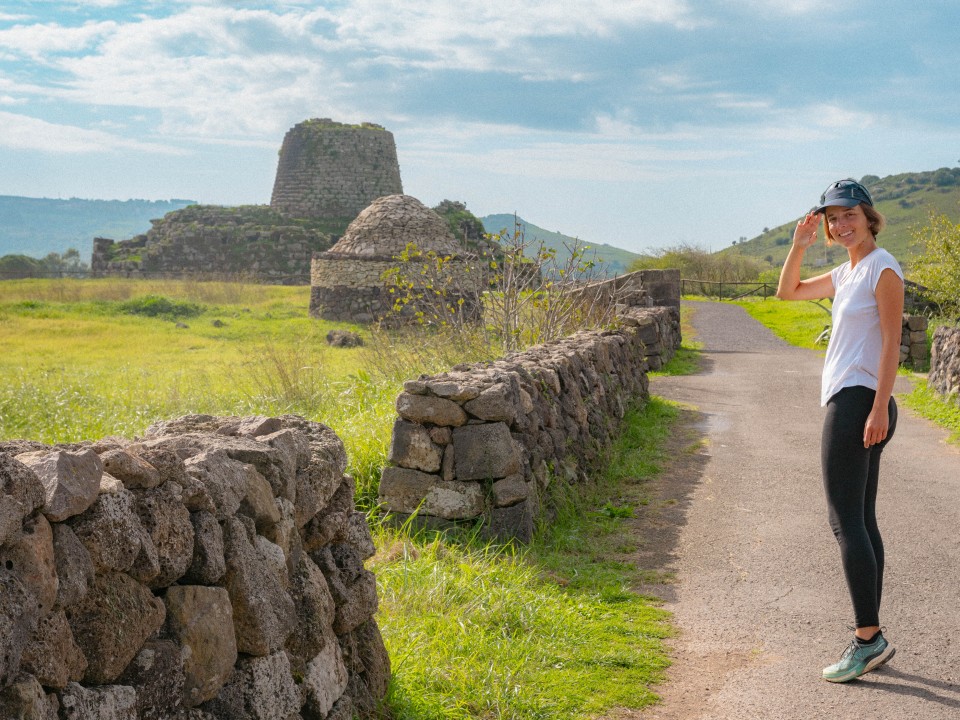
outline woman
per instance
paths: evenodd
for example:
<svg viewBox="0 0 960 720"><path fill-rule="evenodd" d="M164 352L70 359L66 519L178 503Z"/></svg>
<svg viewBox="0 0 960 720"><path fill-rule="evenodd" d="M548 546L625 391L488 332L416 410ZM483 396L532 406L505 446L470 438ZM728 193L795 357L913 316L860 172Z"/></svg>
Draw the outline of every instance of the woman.
<svg viewBox="0 0 960 720"><path fill-rule="evenodd" d="M792 246L781 272L777 296L789 300L833 299L833 324L823 372L821 402L827 408L821 443L822 471L831 527L839 543L842 563L855 614L855 636L837 663L823 669L823 678L832 682L846 682L882 665L896 652L882 635L879 619L884 563L883 545L875 514L880 456L896 427L897 410L892 391L898 365L903 305L903 273L895 258L877 245L876 236L884 226L884 217L874 209L870 193L859 183L851 179L835 182L821 195L820 204L797 223ZM814 243L822 219L828 243L837 242L848 251L849 261L827 273L801 281L800 268L805 251Z"/></svg>

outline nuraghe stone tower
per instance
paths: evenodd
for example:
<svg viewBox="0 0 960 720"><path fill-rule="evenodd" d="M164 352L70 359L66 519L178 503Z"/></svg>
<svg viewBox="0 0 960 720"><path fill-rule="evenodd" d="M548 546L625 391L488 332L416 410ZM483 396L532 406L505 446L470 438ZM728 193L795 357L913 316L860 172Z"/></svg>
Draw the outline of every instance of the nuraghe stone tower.
<svg viewBox="0 0 960 720"><path fill-rule="evenodd" d="M229 207L194 205L166 215L146 233L124 241L95 238L91 266L94 276L158 277L163 276L241 277L268 283L285 284L306 284L309 280L311 255L329 249L356 216L378 197L403 193L393 134L373 122L350 126L326 118L305 120L288 131L282 144L271 204Z"/></svg>
<svg viewBox="0 0 960 720"><path fill-rule="evenodd" d="M377 124L346 125L325 118L302 121L287 132L282 145L270 207L284 215L297 218L352 219L378 197L403 193L395 142L392 134Z"/></svg>

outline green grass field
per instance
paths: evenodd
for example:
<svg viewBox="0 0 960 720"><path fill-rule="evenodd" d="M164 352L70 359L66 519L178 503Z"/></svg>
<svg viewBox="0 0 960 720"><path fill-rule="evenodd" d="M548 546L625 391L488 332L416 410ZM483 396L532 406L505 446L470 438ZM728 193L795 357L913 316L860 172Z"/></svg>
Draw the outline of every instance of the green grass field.
<svg viewBox="0 0 960 720"><path fill-rule="evenodd" d="M388 449L396 398L404 380L484 356L484 348L419 331L386 335L308 318L308 289L224 284L106 280L64 281L0 282L0 439L32 439L55 442L141 434L150 423L189 413L232 414L297 413L332 426L347 446L350 473L358 479L359 501L369 512L378 551L370 566L377 574L381 603L378 620L394 665L388 704L397 720L436 718L589 718L618 707L639 709L656 701L655 689L668 662L663 641L673 631L658 601L633 591L645 570L618 560L635 542L625 522L632 507L620 499L625 491L642 502L643 485L662 471L662 448L678 415L673 407L655 399L628 414L623 436L604 464L609 470L580 494L557 497L558 515L529 548L487 545L469 533L442 535L419 534L384 523L376 510L376 486ZM329 348L324 335L335 326L360 331L367 345L354 349ZM664 372L690 372L696 365L696 352L688 347Z"/></svg>

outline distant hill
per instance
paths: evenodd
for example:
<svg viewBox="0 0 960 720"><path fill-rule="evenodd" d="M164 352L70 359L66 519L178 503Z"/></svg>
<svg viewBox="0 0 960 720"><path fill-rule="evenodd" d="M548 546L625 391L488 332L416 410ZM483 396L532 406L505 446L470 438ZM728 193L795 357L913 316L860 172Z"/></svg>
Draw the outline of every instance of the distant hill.
<svg viewBox="0 0 960 720"><path fill-rule="evenodd" d="M954 222L960 222L960 167L926 172L898 174L881 178L869 175L859 179L872 194L877 208L887 218L887 226L878 237L879 244L893 253L904 266L909 266L910 260L921 251L912 242L912 232L928 223L929 213L944 214ZM724 249L720 253L737 252L767 260L776 266L781 266L791 246L794 227L800 218L796 217L781 226L767 229L759 236ZM804 265L808 267L831 267L846 261L846 251L839 245L826 247L822 240L823 235L821 229L821 240L806 253Z"/></svg>
<svg viewBox="0 0 960 720"><path fill-rule="evenodd" d="M545 247L556 250L558 259L569 257L569 248L573 246L575 238L556 232L548 231L511 214L495 214L480 218L487 233L494 234L506 229L509 233L513 231L515 220L522 226L526 241L537 243L542 241ZM593 259L602 261L599 266L599 272L609 275L624 274L633 260L639 257L637 254L605 244L594 243L580 238L580 245L589 247L588 255Z"/></svg>
<svg viewBox="0 0 960 720"><path fill-rule="evenodd" d="M101 200L33 198L13 196L0 196L0 255L17 254L40 258L52 252L63 253L71 247L77 249L84 261L89 262L94 237L99 236L120 240L129 238L146 231L151 227L150 220L162 218L166 213L194 204L194 200L176 199L161 201L135 200Z"/></svg>

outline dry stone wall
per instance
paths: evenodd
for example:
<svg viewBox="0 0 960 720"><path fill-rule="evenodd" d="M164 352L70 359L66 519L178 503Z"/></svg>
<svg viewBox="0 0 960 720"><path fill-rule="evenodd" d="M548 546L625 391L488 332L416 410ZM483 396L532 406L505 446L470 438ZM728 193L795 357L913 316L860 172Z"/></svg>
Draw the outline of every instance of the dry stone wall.
<svg viewBox="0 0 960 720"><path fill-rule="evenodd" d="M483 519L491 536L529 541L543 509L542 500L550 482L576 483L583 479L612 439L628 406L648 393L647 369L671 356L680 343L679 309L675 307L625 308L621 330L584 332L489 363L459 366L446 373L408 381L396 402L397 414L389 454L390 467L383 469L379 496L387 510L404 519L416 513L418 522L438 526Z"/></svg>
<svg viewBox="0 0 960 720"><path fill-rule="evenodd" d="M238 720L343 719L374 716L386 690L391 667L374 616L377 607L376 580L363 564L375 551L364 516L354 510L354 480L344 474L346 456L341 440L324 425L290 415L272 418L191 416L156 425L137 441L109 437L98 442L51 447L27 441L0 443L0 717L42 720Z"/></svg>
<svg viewBox="0 0 960 720"><path fill-rule="evenodd" d="M928 384L941 396L956 403L960 404L960 327L943 325L934 330L932 341L930 368L928 376Z"/></svg>
<svg viewBox="0 0 960 720"><path fill-rule="evenodd" d="M928 359L927 334L928 320L924 316L904 314L902 318L902 329L899 360L900 365L908 364L912 367L917 368L923 367Z"/></svg>

